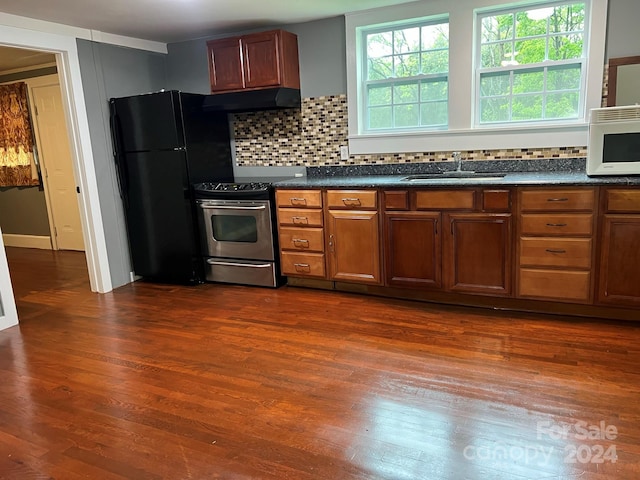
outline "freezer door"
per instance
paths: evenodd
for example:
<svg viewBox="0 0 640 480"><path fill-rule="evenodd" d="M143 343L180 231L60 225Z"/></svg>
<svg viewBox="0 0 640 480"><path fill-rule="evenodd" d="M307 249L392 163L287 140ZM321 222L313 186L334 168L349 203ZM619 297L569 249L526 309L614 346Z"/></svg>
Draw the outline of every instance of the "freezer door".
<svg viewBox="0 0 640 480"><path fill-rule="evenodd" d="M202 278L202 269L194 219L194 210L187 178L186 156L184 152L163 151L132 153L124 156L128 174L127 202L125 208L131 254L135 274L178 283L193 283Z"/></svg>
<svg viewBox="0 0 640 480"><path fill-rule="evenodd" d="M181 116L181 109L178 92L169 91L137 96L111 99L112 129L116 129L113 135L118 138L119 144L118 149L124 152L131 152L174 149L185 147L185 142Z"/></svg>

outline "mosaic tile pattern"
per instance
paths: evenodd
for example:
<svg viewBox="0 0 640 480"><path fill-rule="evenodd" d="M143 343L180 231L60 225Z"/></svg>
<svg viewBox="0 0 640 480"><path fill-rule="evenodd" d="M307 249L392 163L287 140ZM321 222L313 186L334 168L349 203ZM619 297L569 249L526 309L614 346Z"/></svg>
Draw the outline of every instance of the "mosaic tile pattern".
<svg viewBox="0 0 640 480"><path fill-rule="evenodd" d="M453 151L447 151L374 155L351 155L348 160L340 160L339 147L348 143L347 106L347 95L338 95L303 99L300 111L296 110L269 111L235 114L232 122L236 148L236 162L238 166L301 166L310 167L438 162L452 160ZM586 156L586 146L574 147L461 151L461 159L473 161L556 158L573 158ZM608 91L608 65L604 67L602 105L606 106Z"/></svg>

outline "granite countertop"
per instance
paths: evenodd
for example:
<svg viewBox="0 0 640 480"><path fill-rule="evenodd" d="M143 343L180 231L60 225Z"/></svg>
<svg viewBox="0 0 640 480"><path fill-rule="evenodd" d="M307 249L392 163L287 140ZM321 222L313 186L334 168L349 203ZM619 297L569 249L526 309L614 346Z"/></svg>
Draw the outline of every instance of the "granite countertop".
<svg viewBox="0 0 640 480"><path fill-rule="evenodd" d="M453 165L449 162L437 164L368 165L345 167L323 167L307 168L307 176L273 183L276 188L412 188L453 186L458 187L481 186L516 186L539 185L559 186L566 185L640 185L640 176L605 176L591 177L586 175L584 167L584 159L572 159L568 161L525 161L463 162L462 171L476 171L476 176L457 178L446 178L432 177L416 180L407 180L407 177L418 175L430 175L443 171L451 173Z"/></svg>

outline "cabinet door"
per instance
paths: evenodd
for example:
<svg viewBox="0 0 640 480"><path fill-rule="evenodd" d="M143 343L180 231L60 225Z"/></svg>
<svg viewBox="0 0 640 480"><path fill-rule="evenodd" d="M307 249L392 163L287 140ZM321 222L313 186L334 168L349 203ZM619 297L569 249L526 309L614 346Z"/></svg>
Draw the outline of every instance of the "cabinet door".
<svg viewBox="0 0 640 480"><path fill-rule="evenodd" d="M449 290L464 293L478 293L496 295L509 295L511 291L511 272L512 268L511 241L511 214L483 214L446 214L445 249L443 262L446 266L446 285Z"/></svg>
<svg viewBox="0 0 640 480"><path fill-rule="evenodd" d="M629 306L640 306L640 215L605 215L603 221L598 296L599 301L604 303Z"/></svg>
<svg viewBox="0 0 640 480"><path fill-rule="evenodd" d="M242 49L244 58L245 84L245 88L255 88L271 86L276 86L281 83L280 60L280 51L277 32L266 32L247 36L242 38Z"/></svg>
<svg viewBox="0 0 640 480"><path fill-rule="evenodd" d="M352 281L362 283L379 284L381 280L380 262L379 216L377 212L365 211L344 211L328 210L327 215L327 227L330 275L331 280L346 281Z"/></svg>
<svg viewBox="0 0 640 480"><path fill-rule="evenodd" d="M244 77L241 54L241 46L239 37L223 39L207 42L209 56L211 91L215 92L231 90L236 90L244 88Z"/></svg>
<svg viewBox="0 0 640 480"><path fill-rule="evenodd" d="M385 268L387 284L396 286L441 288L441 214L437 212L430 213L416 212L396 212L385 214Z"/></svg>

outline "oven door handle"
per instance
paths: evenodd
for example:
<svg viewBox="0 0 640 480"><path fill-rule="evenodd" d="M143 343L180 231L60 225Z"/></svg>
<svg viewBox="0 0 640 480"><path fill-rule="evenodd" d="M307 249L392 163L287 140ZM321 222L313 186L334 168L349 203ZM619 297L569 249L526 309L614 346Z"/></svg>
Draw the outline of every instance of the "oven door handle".
<svg viewBox="0 0 640 480"><path fill-rule="evenodd" d="M269 263L263 264L252 264L244 263L228 262L218 261L211 259L207 259L206 261L208 265L229 266L241 267L260 268L269 268L273 265Z"/></svg>
<svg viewBox="0 0 640 480"><path fill-rule="evenodd" d="M215 205L210 205L203 203L199 203L200 207L204 210L214 210L218 209L229 210L250 210L254 211L259 210L266 210L266 205L256 206L237 206Z"/></svg>

